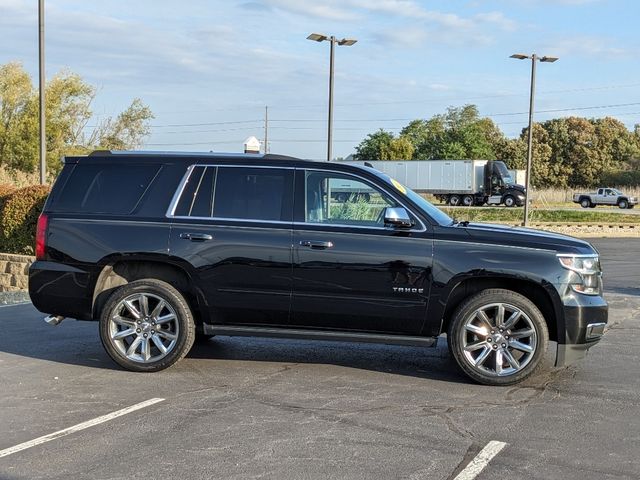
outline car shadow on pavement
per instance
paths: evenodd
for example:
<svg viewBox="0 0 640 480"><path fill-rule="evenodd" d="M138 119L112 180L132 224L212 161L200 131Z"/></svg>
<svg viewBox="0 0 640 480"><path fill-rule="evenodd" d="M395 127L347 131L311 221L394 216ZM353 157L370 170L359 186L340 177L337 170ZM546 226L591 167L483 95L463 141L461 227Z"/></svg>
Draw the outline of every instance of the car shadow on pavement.
<svg viewBox="0 0 640 480"><path fill-rule="evenodd" d="M187 356L187 360L202 360L210 366L206 360L272 362L276 363L329 364L338 366L460 383L471 383L449 357L445 339L441 338L437 347L433 348L340 342L234 337L215 337L203 343L196 343ZM33 359L92 368L111 370L123 370L106 353L99 339L97 322L86 322L67 319L57 327L51 327L44 324L32 305L21 305L0 310L0 324L3 328L3 333L0 337L0 352ZM181 369L181 362L174 366L171 370Z"/></svg>
<svg viewBox="0 0 640 480"><path fill-rule="evenodd" d="M449 356L445 338L439 339L439 345L434 348L344 342L240 337L222 337L213 338L205 342L196 343L187 357L188 359L231 360L245 362L266 362L292 364L334 365L342 367L443 381L468 384L472 382L458 368Z"/></svg>

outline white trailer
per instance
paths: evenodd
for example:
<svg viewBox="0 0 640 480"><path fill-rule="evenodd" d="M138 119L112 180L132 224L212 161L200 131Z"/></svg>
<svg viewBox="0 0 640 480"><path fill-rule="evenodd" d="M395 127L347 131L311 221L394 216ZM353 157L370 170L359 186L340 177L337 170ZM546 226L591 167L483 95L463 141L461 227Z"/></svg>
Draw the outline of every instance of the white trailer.
<svg viewBox="0 0 640 480"><path fill-rule="evenodd" d="M360 161L347 163L358 165L369 165L393 178L417 192L433 194L440 200L451 205L480 205L487 203L496 205L503 203L508 206L524 205L524 188L516 184L503 162L499 161L475 160L437 160L419 161Z"/></svg>

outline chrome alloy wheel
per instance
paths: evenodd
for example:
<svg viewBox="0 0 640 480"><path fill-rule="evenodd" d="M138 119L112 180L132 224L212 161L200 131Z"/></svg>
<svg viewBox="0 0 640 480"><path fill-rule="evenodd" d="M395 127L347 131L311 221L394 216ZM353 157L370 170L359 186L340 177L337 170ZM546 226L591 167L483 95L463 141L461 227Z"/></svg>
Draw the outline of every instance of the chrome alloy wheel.
<svg viewBox="0 0 640 480"><path fill-rule="evenodd" d="M492 303L477 309L465 319L463 327L460 331L460 343L462 347L465 359L471 367L486 375L502 377L512 375L524 369L532 359L535 353L537 344L537 335L533 322L520 308L504 303Z"/></svg>
<svg viewBox="0 0 640 480"><path fill-rule="evenodd" d="M151 363L160 360L168 355L174 348L178 340L179 328L176 312L169 302L157 295L146 293L137 293L128 296L117 304L109 321L109 337L113 345L123 357L138 363Z"/></svg>

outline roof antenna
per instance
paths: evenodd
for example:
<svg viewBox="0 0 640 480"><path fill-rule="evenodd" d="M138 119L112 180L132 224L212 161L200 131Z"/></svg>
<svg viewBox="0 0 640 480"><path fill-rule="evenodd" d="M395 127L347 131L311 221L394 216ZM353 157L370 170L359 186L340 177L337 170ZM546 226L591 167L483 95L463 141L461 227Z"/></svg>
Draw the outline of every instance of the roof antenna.
<svg viewBox="0 0 640 480"><path fill-rule="evenodd" d="M365 161L364 164L367 167L372 168L376 168L369 162Z"/></svg>

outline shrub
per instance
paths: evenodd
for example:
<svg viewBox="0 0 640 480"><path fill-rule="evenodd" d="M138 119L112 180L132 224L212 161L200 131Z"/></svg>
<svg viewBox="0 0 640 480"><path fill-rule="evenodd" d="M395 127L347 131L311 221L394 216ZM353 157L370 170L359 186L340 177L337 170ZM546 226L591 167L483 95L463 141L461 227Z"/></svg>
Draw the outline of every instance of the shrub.
<svg viewBox="0 0 640 480"><path fill-rule="evenodd" d="M35 233L38 217L43 208L47 196L50 190L48 186L35 185L16 190L5 197L4 201L0 207L0 250L8 253L25 254L34 254Z"/></svg>
<svg viewBox="0 0 640 480"><path fill-rule="evenodd" d="M10 184L0 184L0 199L7 196L12 193L16 190L16 187Z"/></svg>

